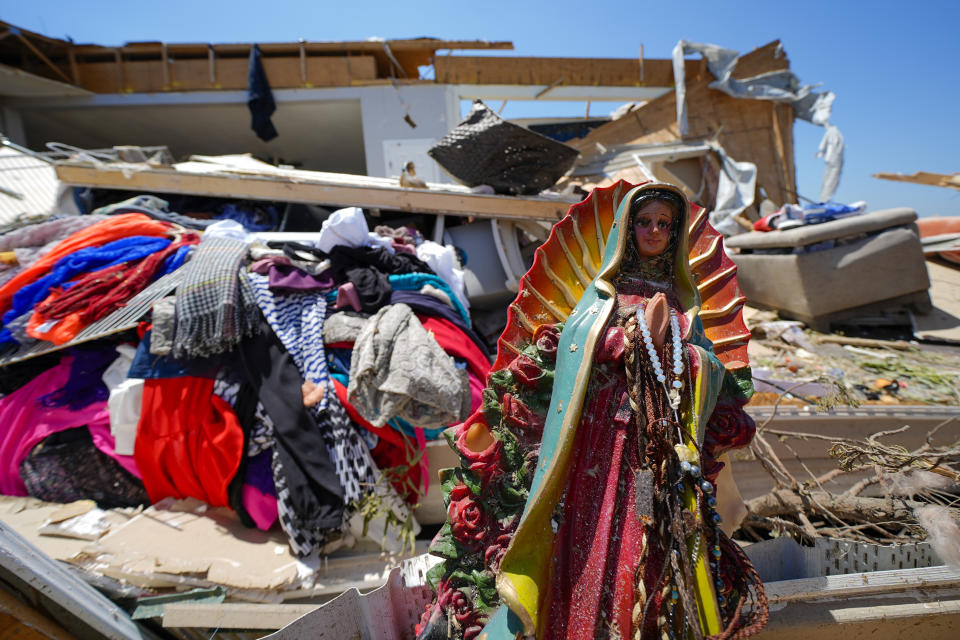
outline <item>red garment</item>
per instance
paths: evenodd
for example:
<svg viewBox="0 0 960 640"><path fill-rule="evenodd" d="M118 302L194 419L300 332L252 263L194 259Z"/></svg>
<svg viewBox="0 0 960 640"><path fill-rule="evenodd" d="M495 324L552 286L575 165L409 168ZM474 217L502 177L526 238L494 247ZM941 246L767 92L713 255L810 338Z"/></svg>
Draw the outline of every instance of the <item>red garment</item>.
<svg viewBox="0 0 960 640"><path fill-rule="evenodd" d="M437 342L447 354L467 361L471 396L471 413L482 407L482 393L491 365L489 361L479 348L463 331L450 321L443 318L424 315L417 315L426 330L432 334Z"/></svg>
<svg viewBox="0 0 960 640"><path fill-rule="evenodd" d="M381 440L385 440L396 447L403 448L403 436L397 430L390 426L386 425L379 427L375 426L363 417L349 401L347 395L347 387L343 385L335 378L331 377L338 398L352 420L359 425L378 436Z"/></svg>
<svg viewBox="0 0 960 640"><path fill-rule="evenodd" d="M463 359L467 362L470 372L482 381L485 381L492 365L477 345L460 329L452 322L443 318L418 314L417 316L424 328L433 335L435 339L444 351L450 355Z"/></svg>
<svg viewBox="0 0 960 640"><path fill-rule="evenodd" d="M95 224L70 235L31 266L17 275L0 288L0 316L10 309L14 294L23 286L45 275L58 260L83 248L98 246L123 238L136 235L145 236L166 236L172 227L169 223L154 220L143 214L132 213L113 216L109 219Z"/></svg>
<svg viewBox="0 0 960 640"><path fill-rule="evenodd" d="M167 497L194 497L214 506L229 506L228 486L238 470L244 451L244 437L242 428L230 405L213 393L213 380L193 377L149 379L144 383L142 412L138 427L134 455L151 503Z"/></svg>
<svg viewBox="0 0 960 640"><path fill-rule="evenodd" d="M338 397L351 419L362 427L377 435L379 439L378 445L371 450L371 454L379 469L386 469L403 466L410 464L410 458L415 455L416 445L406 442L402 434L388 425L381 427L376 427L360 415L347 399L347 388L334 378L331 378ZM394 480L391 484L401 497L409 504L416 504L419 500L419 496L411 487L421 488L421 474L419 466L413 465L403 477ZM410 448L411 452L406 451Z"/></svg>

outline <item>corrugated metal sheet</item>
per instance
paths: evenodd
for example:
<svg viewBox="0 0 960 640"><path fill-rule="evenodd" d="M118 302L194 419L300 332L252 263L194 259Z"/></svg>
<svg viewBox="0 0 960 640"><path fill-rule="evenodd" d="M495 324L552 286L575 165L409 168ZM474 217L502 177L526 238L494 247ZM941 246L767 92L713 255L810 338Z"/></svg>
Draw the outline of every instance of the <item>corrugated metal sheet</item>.
<svg viewBox="0 0 960 640"><path fill-rule="evenodd" d="M0 146L0 225L7 225L22 214L39 215L52 213L56 203L59 182L52 164L40 157L28 154L8 146Z"/></svg>

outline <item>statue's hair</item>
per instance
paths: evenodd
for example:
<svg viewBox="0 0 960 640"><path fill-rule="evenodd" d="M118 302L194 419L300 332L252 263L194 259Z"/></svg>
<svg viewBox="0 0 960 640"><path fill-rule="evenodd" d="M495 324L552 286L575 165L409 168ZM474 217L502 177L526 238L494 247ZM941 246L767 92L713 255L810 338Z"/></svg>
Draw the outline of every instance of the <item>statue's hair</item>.
<svg viewBox="0 0 960 640"><path fill-rule="evenodd" d="M658 201L665 202L672 210L671 224L667 246L658 257L642 257L639 252L633 232L628 234L624 256L622 260L620 272L625 275L643 275L657 279L664 277L672 277L676 248L679 239L681 214L684 206L676 192L664 189L648 189L639 192L631 201L629 209L629 224L632 231L635 217L643 206L651 202Z"/></svg>

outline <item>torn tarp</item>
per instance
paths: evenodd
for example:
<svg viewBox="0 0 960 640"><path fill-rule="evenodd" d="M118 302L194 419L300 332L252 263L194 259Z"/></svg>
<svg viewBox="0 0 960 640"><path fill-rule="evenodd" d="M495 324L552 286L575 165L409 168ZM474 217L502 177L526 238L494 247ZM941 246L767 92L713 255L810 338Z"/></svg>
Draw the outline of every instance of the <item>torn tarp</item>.
<svg viewBox="0 0 960 640"><path fill-rule="evenodd" d="M710 225L726 236L735 235L745 231L734 218L753 203L756 190L757 168L755 164L750 162L737 162L730 158L719 144L712 142L708 145L717 155L721 162L721 170L719 174L715 205L709 216Z"/></svg>
<svg viewBox="0 0 960 640"><path fill-rule="evenodd" d="M813 93L814 85L801 85L795 74L788 70L776 71L741 80L732 77L739 57L739 52L710 44L688 42L680 39L673 51L673 67L677 100L677 123L681 135L686 134L688 129L685 94L685 74L684 55L699 53L706 59L708 68L716 79L708 87L725 92L732 97L791 102L797 117L826 128L817 156L825 158L825 171L819 200L826 201L832 197L838 185L843 162L843 139L837 128L828 123L835 95L831 92Z"/></svg>

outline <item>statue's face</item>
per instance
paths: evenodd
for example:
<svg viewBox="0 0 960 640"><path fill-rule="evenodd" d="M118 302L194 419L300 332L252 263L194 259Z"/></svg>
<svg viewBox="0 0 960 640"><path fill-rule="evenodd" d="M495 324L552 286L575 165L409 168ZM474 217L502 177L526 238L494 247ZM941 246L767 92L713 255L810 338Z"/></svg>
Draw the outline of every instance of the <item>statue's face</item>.
<svg viewBox="0 0 960 640"><path fill-rule="evenodd" d="M666 202L658 200L645 202L634 215L634 231L637 249L640 255L644 257L655 257L663 253L669 243L673 210Z"/></svg>

